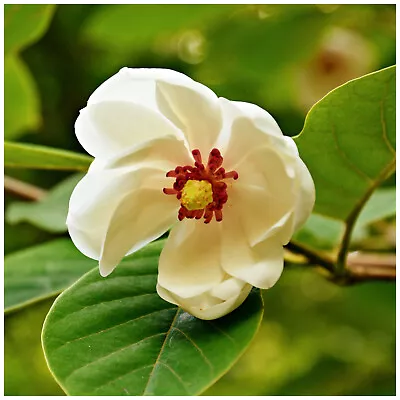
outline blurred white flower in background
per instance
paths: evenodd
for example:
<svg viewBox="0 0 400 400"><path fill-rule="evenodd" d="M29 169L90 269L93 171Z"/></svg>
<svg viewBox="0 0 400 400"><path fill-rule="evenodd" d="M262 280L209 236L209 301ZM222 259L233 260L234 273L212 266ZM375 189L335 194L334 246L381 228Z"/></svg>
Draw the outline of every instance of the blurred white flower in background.
<svg viewBox="0 0 400 400"><path fill-rule="evenodd" d="M93 93L76 121L75 130L79 142L95 159L85 177L79 182L71 196L67 224L73 242L83 254L99 261L100 272L104 277L111 273L125 255L133 253L172 228L160 257L157 290L161 297L201 319L214 319L229 313L244 301L253 286L266 289L274 285L283 270L283 248L294 232L310 215L315 199L314 185L308 170L300 158L294 140L284 136L272 116L256 105L218 98L210 89L182 74L171 70L125 68L106 81Z"/></svg>
<svg viewBox="0 0 400 400"><path fill-rule="evenodd" d="M302 67L299 67L296 73L298 100L302 109L307 112L313 104L317 102L330 91L350 80L372 72L376 59L373 48L370 43L357 32L337 27L333 27L327 33L323 39L319 48L311 61Z"/></svg>

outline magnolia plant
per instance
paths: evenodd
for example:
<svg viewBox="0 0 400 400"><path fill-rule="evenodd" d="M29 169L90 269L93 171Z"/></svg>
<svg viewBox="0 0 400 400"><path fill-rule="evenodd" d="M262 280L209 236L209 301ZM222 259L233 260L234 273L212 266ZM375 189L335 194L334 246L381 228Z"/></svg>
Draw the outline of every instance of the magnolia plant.
<svg viewBox="0 0 400 400"><path fill-rule="evenodd" d="M295 266L312 267L332 282L343 285L372 280L395 280L395 265L392 256L349 251L358 248L355 238L362 236L366 225L395 213L395 189L380 187L395 172L395 67L390 67L346 83L329 93L312 107L307 115L302 133L292 139L284 135L271 115L256 105L219 98L207 87L178 72L160 69L123 69L98 87L77 119L75 129L78 140L91 157L61 150L26 144L5 143L5 164L10 167L49 168L85 171L85 175L73 175L42 199L41 192L9 179L4 182L18 193L27 192L38 201L33 204L16 204L7 215L9 221L27 206L29 221L57 233L65 232L65 217L71 239L62 238L7 256L5 263L5 305L8 312L61 292L48 313L42 329L42 344L49 369L64 392L71 395L193 395L202 393L232 367L253 339L262 321L264 308L280 313L288 305L284 302L272 302L270 296L282 290L281 284L270 290L284 271ZM310 285L295 280L295 284L307 292ZM61 208L60 217L50 211L55 204ZM72 192L66 219L67 200Z"/></svg>
<svg viewBox="0 0 400 400"><path fill-rule="evenodd" d="M216 319L236 309L246 298L252 287L268 289L279 279L284 265L283 247L311 213L315 198L314 186L310 173L300 158L294 140L283 135L278 125L270 114L256 105L218 98L210 89L182 74L171 70L124 68L95 90L76 121L75 128L78 141L95 158L88 172L75 188L70 199L67 223L72 240L83 254L98 261L101 275L108 276L124 257L140 249L172 228L159 259L157 292L166 301L178 305L191 314L202 319Z"/></svg>

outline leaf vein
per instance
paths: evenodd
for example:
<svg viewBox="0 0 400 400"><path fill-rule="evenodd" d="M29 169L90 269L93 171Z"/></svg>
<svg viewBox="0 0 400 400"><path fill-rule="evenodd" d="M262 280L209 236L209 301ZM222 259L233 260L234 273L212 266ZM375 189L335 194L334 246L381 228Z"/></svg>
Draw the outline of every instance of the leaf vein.
<svg viewBox="0 0 400 400"><path fill-rule="evenodd" d="M71 340L56 348L54 351L57 351L63 347L69 344L74 343L79 341L108 331L126 324L132 323L137 321L143 318L147 318L147 317L157 313L162 312L166 310L171 310L177 308L175 307L168 307L170 308L165 308L160 310L156 310L149 313L141 316L112 326L104 329L100 331L94 332L90 334Z"/></svg>
<svg viewBox="0 0 400 400"><path fill-rule="evenodd" d="M201 349L195 342L192 338L180 329L175 327L173 327L171 328L181 333L193 346L198 351L209 367L212 372L214 371L214 367L210 360L209 360Z"/></svg>
<svg viewBox="0 0 400 400"><path fill-rule="evenodd" d="M66 382L74 375L79 371L95 364L97 364L102 361L112 356L130 348L136 347L139 345L152 338L166 334L166 332L162 332L147 337L123 347L116 350L101 357L96 359L91 362L84 365L75 370L64 378L65 382Z"/></svg>
<svg viewBox="0 0 400 400"><path fill-rule="evenodd" d="M354 164L348 157L340 145L338 139L334 125L332 125L332 129L331 130L334 140L336 148L338 152L338 153L348 166L362 178L370 184L372 182L371 178L367 175Z"/></svg>

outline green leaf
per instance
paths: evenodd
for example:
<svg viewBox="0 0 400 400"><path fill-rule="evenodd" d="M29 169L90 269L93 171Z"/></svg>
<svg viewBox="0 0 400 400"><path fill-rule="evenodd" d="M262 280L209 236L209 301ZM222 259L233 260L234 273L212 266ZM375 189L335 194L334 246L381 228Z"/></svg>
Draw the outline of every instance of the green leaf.
<svg viewBox="0 0 400 400"><path fill-rule="evenodd" d="M30 72L24 63L16 56L12 56L5 57L4 72L4 137L7 139L13 139L17 137L26 130L33 130L37 129L41 121L40 116L40 105L36 86L33 78Z"/></svg>
<svg viewBox="0 0 400 400"><path fill-rule="evenodd" d="M23 222L28 222L47 231L57 233L62 233L67 231L66 221L68 210L69 199L73 190L77 184L82 179L83 174L79 173L71 176L54 187L43 200L35 202L14 202L6 209L6 221L12 225Z"/></svg>
<svg viewBox="0 0 400 400"><path fill-rule="evenodd" d="M4 303L5 311L10 311L37 301L57 294L70 285L92 268L97 265L97 261L91 260L80 253L69 239L59 239L40 245L35 246L7 255L4 260Z"/></svg>
<svg viewBox="0 0 400 400"><path fill-rule="evenodd" d="M4 4L4 48L5 54L18 51L39 39L44 33L49 25L56 6L47 4Z"/></svg>
<svg viewBox="0 0 400 400"><path fill-rule="evenodd" d="M4 142L4 165L7 167L21 168L40 169L69 170L75 170L86 171L93 160L90 156L80 154L65 150L58 149L37 145L8 142Z"/></svg>
<svg viewBox="0 0 400 400"><path fill-rule="evenodd" d="M97 269L88 273L61 295L56 301L46 319L42 335L43 346L50 369L63 389L70 395L194 395L202 392L228 370L243 352L252 339L259 326L262 316L262 302L259 291L253 291L243 305L227 316L213 321L202 321L162 300L156 293L157 267L159 254L163 243L155 242L123 262L108 278L101 278Z"/></svg>
<svg viewBox="0 0 400 400"><path fill-rule="evenodd" d="M316 202L314 212L342 220L347 220L352 213L358 213L373 192L395 170L395 67L390 67L349 82L334 90L313 106L307 116L304 128L296 140L302 158L308 167L314 180L316 188Z"/></svg>

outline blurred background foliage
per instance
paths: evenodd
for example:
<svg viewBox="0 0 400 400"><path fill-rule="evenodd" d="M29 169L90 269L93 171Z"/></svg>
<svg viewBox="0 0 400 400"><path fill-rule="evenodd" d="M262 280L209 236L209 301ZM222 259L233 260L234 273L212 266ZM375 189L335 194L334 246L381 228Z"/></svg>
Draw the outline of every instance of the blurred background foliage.
<svg viewBox="0 0 400 400"><path fill-rule="evenodd" d="M123 66L170 68L185 73L213 89L219 96L255 103L266 109L275 117L285 134L293 136L300 132L308 109L329 91L349 80L395 63L395 5L88 5L5 5L5 140L33 143L83 152L74 135L74 120L94 89ZM277 285L265 293L265 316L261 329L249 349L230 372L204 394L210 395L395 395L395 283L371 283L342 288L327 282L315 272L288 267ZM59 171L41 171L5 168L5 174L50 190L45 199L32 203L6 192L5 255L67 234L64 224L69 196L80 175ZM53 299L47 299L5 314L5 395L58 395L63 393L47 370L40 344L41 325ZM381 252L395 252L394 199L395 177L385 182L386 198L379 221L366 215L364 224L357 229L352 249L369 249ZM320 248L329 248L342 227L315 214L309 222L310 229L300 232L302 240Z"/></svg>

